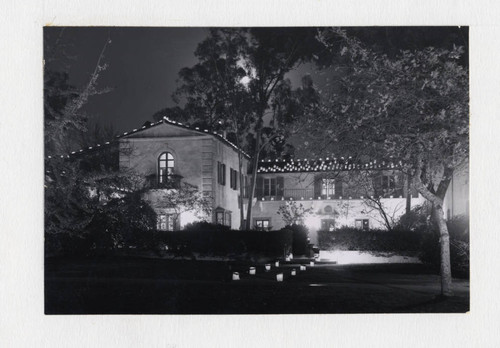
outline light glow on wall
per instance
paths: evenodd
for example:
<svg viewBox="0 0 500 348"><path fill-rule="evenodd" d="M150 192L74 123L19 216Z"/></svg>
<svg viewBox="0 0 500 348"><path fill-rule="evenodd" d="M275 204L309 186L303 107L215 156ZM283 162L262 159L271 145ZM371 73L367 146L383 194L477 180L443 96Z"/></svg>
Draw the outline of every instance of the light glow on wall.
<svg viewBox="0 0 500 348"><path fill-rule="evenodd" d="M196 216L194 212L195 211L186 211L180 214L180 218L181 228L183 228L188 224L199 221L201 221L201 219Z"/></svg>
<svg viewBox="0 0 500 348"><path fill-rule="evenodd" d="M315 215L309 215L304 219L304 223L309 229L310 230L319 230L321 227L321 218Z"/></svg>

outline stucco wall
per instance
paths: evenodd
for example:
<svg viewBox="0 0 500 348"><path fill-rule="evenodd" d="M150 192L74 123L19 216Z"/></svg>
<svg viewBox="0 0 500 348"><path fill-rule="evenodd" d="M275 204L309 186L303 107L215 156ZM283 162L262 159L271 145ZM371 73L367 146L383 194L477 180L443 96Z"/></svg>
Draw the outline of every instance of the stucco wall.
<svg viewBox="0 0 500 348"><path fill-rule="evenodd" d="M305 223L310 231L310 237L313 243L317 243L317 232L321 227L321 219L335 219L336 227L345 226L355 227L355 220L368 219L370 228L377 228L386 229L378 210L373 209L366 205L365 200L361 198L368 196L366 187L360 188L359 180L356 176L360 174L355 171L343 171L339 173L332 173L330 177L334 177L341 182L342 191L341 196L337 191L335 197L319 199L314 187L315 176L319 175L323 176L329 173L302 172L296 173L271 173L257 174L262 178L283 177L284 190L285 196L265 197L255 200L252 215L252 225L255 225L255 221L261 219L268 219L273 229L279 229L285 226L282 217L277 214L279 207L289 201L291 196L297 204L302 204L305 209L313 208L313 214L306 219ZM387 213L393 215L396 219L405 213L406 203L406 193L404 177L400 171L392 170L381 170L376 174L383 175L394 175L396 179L396 186L399 190L394 190L395 195L391 198L383 198L382 203ZM424 200L416 191L412 190L412 196L411 203L412 207L422 204ZM330 206L333 213L326 213L324 207Z"/></svg>
<svg viewBox="0 0 500 348"><path fill-rule="evenodd" d="M343 198L360 198L361 196L374 195L370 187L361 185L360 173L357 171L342 171L337 173L315 172L270 173L259 173L258 177L263 179L283 177L284 188L288 193L285 198L291 197L298 199L302 198L307 199L311 198L318 199L319 193L315 191L315 177L319 176L333 179L339 182L335 184L336 188L341 187L342 191L336 192L336 196L340 196ZM401 172L394 170L380 170L380 171L369 173L380 175L390 175L394 177L396 186L389 195L396 197L406 197L406 184L404 176ZM415 198L419 195L415 192L411 192Z"/></svg>
<svg viewBox="0 0 500 348"><path fill-rule="evenodd" d="M337 227L344 226L355 227L355 220L360 219L368 219L370 228L377 228L384 229L385 227L378 211L370 209L364 204L364 200L360 199L324 200L308 200L296 201L297 204L302 204L305 209L313 208L313 214L307 218L304 222L309 229L311 241L317 244L317 232L321 227L321 219L334 219ZM279 207L286 204L286 200L272 201L261 201L256 202L253 208L253 220L260 219L269 219L273 229L282 229L285 225L281 216L277 214ZM393 214L396 218L405 213L406 202L406 198L388 198L382 200L386 212ZM411 199L412 207L423 203L423 198L420 197ZM333 214L324 212L326 206L332 207Z"/></svg>
<svg viewBox="0 0 500 348"><path fill-rule="evenodd" d="M238 198L240 194L240 190L239 190L241 183L238 175L237 189L232 189L230 185L231 180L230 175L231 169L235 170L239 173L239 164L238 153L232 148L218 141L214 140L213 169L213 182L215 187L214 194L214 199L215 207L221 207L227 210L231 211L231 227L234 229L240 229L240 212L238 202L239 202ZM226 180L225 185L222 185L217 182L217 169L218 161L226 165ZM248 160L243 156L243 166L242 171L246 176L248 165Z"/></svg>
<svg viewBox="0 0 500 348"><path fill-rule="evenodd" d="M181 175L182 180L198 187L202 186L201 166L202 152L205 145L204 138L198 137L180 137L176 138L126 139L120 142L120 170L131 170L138 174L146 176L151 175L157 175L158 159L163 152L170 152L174 158L174 174Z"/></svg>
<svg viewBox="0 0 500 348"><path fill-rule="evenodd" d="M144 177L151 176L156 179L158 167L158 158L164 152L170 152L174 157L174 174L181 176L183 181L196 187L213 198L213 209L220 207L231 212L231 226L239 229L239 213L238 200L239 190L233 190L230 186L230 167L238 171L238 154L235 149L208 134L206 135L164 124L120 139L120 170L130 170ZM226 165L226 185L220 185L217 181L217 164L218 160ZM153 207L157 207L158 190L152 190L144 196ZM244 158L243 173L247 172L247 160Z"/></svg>

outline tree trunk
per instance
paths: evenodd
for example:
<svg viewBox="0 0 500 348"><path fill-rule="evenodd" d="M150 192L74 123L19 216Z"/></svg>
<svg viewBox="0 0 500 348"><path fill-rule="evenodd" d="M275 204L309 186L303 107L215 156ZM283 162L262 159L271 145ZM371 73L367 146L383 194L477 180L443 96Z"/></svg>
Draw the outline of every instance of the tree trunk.
<svg viewBox="0 0 500 348"><path fill-rule="evenodd" d="M417 189L422 196L430 202L432 203L432 211L437 222L440 236L440 263L441 285L441 296L452 296L452 281L450 255L450 241L449 234L444 216L443 205L444 197L451 177L449 174L453 172L447 173L439 184L436 193L431 192L422 182L420 176L422 172L419 167L416 174L413 178Z"/></svg>
<svg viewBox="0 0 500 348"><path fill-rule="evenodd" d="M238 152L239 170L239 186L240 198L238 204L239 202L240 214L240 230L242 230L247 226L244 226L244 212L243 207L244 191L244 175L242 171L243 167L242 163L242 159L243 155L242 156L241 151ZM239 148L239 143L238 146Z"/></svg>
<svg viewBox="0 0 500 348"><path fill-rule="evenodd" d="M444 213L442 207L439 205L434 205L433 208L435 215L436 220L438 225L440 237L440 251L441 261L440 265L441 281L441 295L445 296L449 296L453 295L452 290L451 263L450 260L450 241L449 234L446 222L444 218Z"/></svg>
<svg viewBox="0 0 500 348"><path fill-rule="evenodd" d="M407 174L407 180L406 199L406 213L405 211L407 218L408 218L411 211L411 180L412 182L411 175L409 174Z"/></svg>
<svg viewBox="0 0 500 348"><path fill-rule="evenodd" d="M254 154L253 159L251 183L250 189L248 193L248 203L246 221L246 229L249 230L251 229L252 211L252 203L254 195L256 183L258 165L260 150L260 139L261 135L262 125L259 125L256 136L256 141Z"/></svg>

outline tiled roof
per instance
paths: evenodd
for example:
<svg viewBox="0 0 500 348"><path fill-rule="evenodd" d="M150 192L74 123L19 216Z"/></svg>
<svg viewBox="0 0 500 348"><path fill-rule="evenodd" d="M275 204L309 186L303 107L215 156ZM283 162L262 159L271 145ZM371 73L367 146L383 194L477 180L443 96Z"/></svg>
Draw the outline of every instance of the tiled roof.
<svg viewBox="0 0 500 348"><path fill-rule="evenodd" d="M391 161L387 162L386 161L378 162L376 160L366 163L355 163L350 157L346 159L342 157L338 158L327 158L323 159L296 159L284 160L280 159L263 161L259 162L257 172L260 173L278 173L301 172L325 172L339 170L343 171L369 169L396 169L400 167L402 163L401 162L395 163Z"/></svg>
<svg viewBox="0 0 500 348"><path fill-rule="evenodd" d="M202 130L198 127L190 127L189 125L174 121L166 117L161 120L156 122L151 122L142 126L141 128L136 128L131 131L118 135L114 139L103 144L98 144L92 147L90 147L76 151L71 152L71 154L63 155L51 156L47 156L48 159L60 157L61 158L70 158L70 156L77 155L83 153L88 153L110 145L117 142L121 138L125 137L162 124L167 124L197 132L201 134L206 134L214 136L214 137L233 148L234 150L239 151L248 158L251 158L247 153L240 149L221 134L214 132L210 132L206 129Z"/></svg>

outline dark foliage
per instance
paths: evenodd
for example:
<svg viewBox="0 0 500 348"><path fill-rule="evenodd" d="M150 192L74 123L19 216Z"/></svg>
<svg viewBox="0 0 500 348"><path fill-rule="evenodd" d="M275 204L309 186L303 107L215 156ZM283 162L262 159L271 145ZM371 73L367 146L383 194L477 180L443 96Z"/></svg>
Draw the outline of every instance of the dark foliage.
<svg viewBox="0 0 500 348"><path fill-rule="evenodd" d="M335 231L318 231L318 237L319 245L322 250L351 250L377 252L396 252L400 254L417 254L421 249L423 237L422 233L400 230L394 230L390 232L383 230L372 230L366 231L348 227L343 227Z"/></svg>
<svg viewBox="0 0 500 348"><path fill-rule="evenodd" d="M459 216L447 222L448 229L450 236L450 257L452 273L454 277L469 277L469 222L468 217L464 216ZM437 231L433 233L426 233L423 242L421 260L425 263L432 265L439 269L440 260L439 237Z"/></svg>
<svg viewBox="0 0 500 348"><path fill-rule="evenodd" d="M134 193L111 200L105 204L94 206L86 212L89 223L73 233L63 230L58 233L51 233L46 230L45 237L45 250L47 256L60 255L73 255L106 254L112 250L132 247L143 249L153 249L155 245L153 230L156 224L156 216L152 208L143 201L138 193Z"/></svg>
<svg viewBox="0 0 500 348"><path fill-rule="evenodd" d="M399 219L395 227L396 229L422 232L426 232L431 230L431 223L430 219L431 213L431 208L426 204L422 206L418 206L414 208L409 212L402 215Z"/></svg>
<svg viewBox="0 0 500 348"><path fill-rule="evenodd" d="M135 247L144 248L151 246L146 235L155 225L156 221L156 215L153 209L141 199L140 194L132 194L123 198L108 203L100 208L98 213L94 215L88 229L89 232L88 237L91 242L92 249L100 249L109 250L131 246Z"/></svg>
<svg viewBox="0 0 500 348"><path fill-rule="evenodd" d="M61 256L87 256L91 247L91 242L86 236L78 235L67 233L61 233L57 234L45 233L44 243L45 249L45 257L58 255Z"/></svg>
<svg viewBox="0 0 500 348"><path fill-rule="evenodd" d="M293 255L309 255L309 245L308 230L306 226L297 224L293 224L282 229L282 231L291 231L293 239L292 246L292 251Z"/></svg>
<svg viewBox="0 0 500 348"><path fill-rule="evenodd" d="M168 250L180 255L185 256L195 252L206 255L217 256L239 257L243 258L261 255L269 257L282 257L289 252L292 242L292 231L288 230L274 231L269 232L263 231L251 231L231 230L225 226L211 224L202 222L191 224L181 231L167 232L155 231L155 240L158 246L166 246Z"/></svg>

